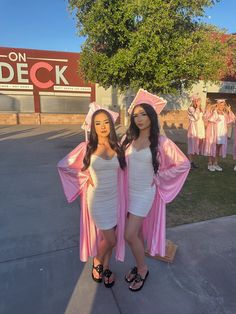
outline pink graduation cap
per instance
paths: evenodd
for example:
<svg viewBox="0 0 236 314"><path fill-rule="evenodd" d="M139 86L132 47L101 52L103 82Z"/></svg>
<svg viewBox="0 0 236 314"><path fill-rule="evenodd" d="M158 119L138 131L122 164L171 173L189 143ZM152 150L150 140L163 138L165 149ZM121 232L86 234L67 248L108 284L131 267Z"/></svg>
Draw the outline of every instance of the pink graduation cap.
<svg viewBox="0 0 236 314"><path fill-rule="evenodd" d="M201 99L201 98L198 93L197 94L193 94L191 97L191 101L194 102L195 102L200 99Z"/></svg>
<svg viewBox="0 0 236 314"><path fill-rule="evenodd" d="M164 98L160 97L150 93L147 91L141 88L140 88L135 97L128 110L128 113L131 114L135 106L144 103L148 104L152 106L158 115L162 111L165 106L167 102Z"/></svg>
<svg viewBox="0 0 236 314"><path fill-rule="evenodd" d="M87 132L90 132L91 128L91 123L92 117L95 112L100 109L102 109L108 112L111 116L114 123L117 119L119 115L119 113L112 111L106 108L101 107L100 105L94 102L89 104L89 110L84 122L81 128L85 131L85 138L87 142L88 138Z"/></svg>

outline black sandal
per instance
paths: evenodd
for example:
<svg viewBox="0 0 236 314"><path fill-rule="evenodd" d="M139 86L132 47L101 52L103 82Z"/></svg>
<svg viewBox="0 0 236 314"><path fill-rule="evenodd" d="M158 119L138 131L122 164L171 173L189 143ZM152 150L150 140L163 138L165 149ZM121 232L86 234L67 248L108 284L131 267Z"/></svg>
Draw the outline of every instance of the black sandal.
<svg viewBox="0 0 236 314"><path fill-rule="evenodd" d="M94 281L99 283L102 282L102 278L103 277L99 278L94 277L93 270L94 268L96 271L99 275L100 276L103 272L103 265L101 264L96 265L98 266L94 266L94 262L93 260L92 271L92 278Z"/></svg>
<svg viewBox="0 0 236 314"><path fill-rule="evenodd" d="M138 269L137 268L135 265L130 271L128 274L128 276L133 275L135 275L130 279L128 279L126 274L125 276L125 281L129 283L133 282L134 281L137 274Z"/></svg>
<svg viewBox="0 0 236 314"><path fill-rule="evenodd" d="M136 289L132 289L134 288L129 287L130 290L134 292L139 291L141 290L144 285L144 283L149 274L149 272L148 270L144 278L143 279L139 273L138 272L135 278L134 282L137 283L141 282L141 286L138 288Z"/></svg>
<svg viewBox="0 0 236 314"><path fill-rule="evenodd" d="M115 281L114 280L111 282L109 282L109 280L112 274L112 271L109 269L105 269L103 273L104 277L108 279L108 283L107 284L104 279L104 283L105 287L110 288L114 285Z"/></svg>

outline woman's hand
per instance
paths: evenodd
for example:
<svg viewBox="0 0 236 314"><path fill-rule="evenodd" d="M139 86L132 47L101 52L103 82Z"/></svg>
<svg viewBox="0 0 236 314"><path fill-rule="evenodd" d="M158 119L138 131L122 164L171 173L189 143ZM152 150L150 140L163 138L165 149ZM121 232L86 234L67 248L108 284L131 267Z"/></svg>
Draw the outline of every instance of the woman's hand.
<svg viewBox="0 0 236 314"><path fill-rule="evenodd" d="M210 111L213 113L217 108L217 104L213 104L215 105L211 105Z"/></svg>
<svg viewBox="0 0 236 314"><path fill-rule="evenodd" d="M229 105L227 105L226 108L227 113L230 113L231 110L231 106Z"/></svg>
<svg viewBox="0 0 236 314"><path fill-rule="evenodd" d="M89 176L88 183L89 184L93 187L94 187L94 184L92 179L91 176Z"/></svg>

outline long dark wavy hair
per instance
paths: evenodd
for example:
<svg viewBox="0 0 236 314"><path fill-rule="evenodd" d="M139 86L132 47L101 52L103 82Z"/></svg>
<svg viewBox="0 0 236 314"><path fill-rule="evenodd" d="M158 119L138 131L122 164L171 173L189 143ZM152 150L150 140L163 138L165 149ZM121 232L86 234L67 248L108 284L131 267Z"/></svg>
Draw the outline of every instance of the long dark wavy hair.
<svg viewBox="0 0 236 314"><path fill-rule="evenodd" d="M153 107L151 105L144 103L137 105L139 106L143 109L149 118L151 123L150 128L150 133L149 137L151 154L152 154L152 161L154 172L155 173L157 173L159 165L159 163L157 159L158 145L158 140L160 131L159 130L158 119L157 114ZM126 133L126 137L122 144L123 151L124 150L126 150L130 145L132 141L137 139L139 137L140 131L138 127L136 125L134 121L134 108L131 114L130 125Z"/></svg>
<svg viewBox="0 0 236 314"><path fill-rule="evenodd" d="M91 155L96 151L98 143L98 137L95 129L95 125L94 121L96 116L100 113L104 113L107 117L109 121L110 127L110 133L108 137L108 140L111 148L116 152L119 163L121 169L124 169L126 166L125 155L123 150L118 143L117 135L116 134L115 130L114 123L111 116L107 111L103 109L98 109L93 115L91 121L91 128L89 140L87 147L85 156L83 160L84 165L82 169L83 171L87 169L90 165L90 163Z"/></svg>

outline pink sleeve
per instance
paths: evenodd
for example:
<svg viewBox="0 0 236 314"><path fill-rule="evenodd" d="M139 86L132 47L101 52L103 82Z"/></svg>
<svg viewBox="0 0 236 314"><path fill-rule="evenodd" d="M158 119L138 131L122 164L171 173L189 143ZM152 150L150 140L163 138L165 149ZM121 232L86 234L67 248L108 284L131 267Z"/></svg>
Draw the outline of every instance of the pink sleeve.
<svg viewBox="0 0 236 314"><path fill-rule="evenodd" d="M227 123L228 124L233 123L235 120L235 116L233 112L231 110L227 115L227 121L226 119Z"/></svg>
<svg viewBox="0 0 236 314"><path fill-rule="evenodd" d="M233 158L236 159L236 125L235 123L234 130L234 136L233 151Z"/></svg>
<svg viewBox="0 0 236 314"><path fill-rule="evenodd" d="M211 114L212 113L208 110L204 112L203 117L204 122L207 123L208 121L208 119Z"/></svg>
<svg viewBox="0 0 236 314"><path fill-rule="evenodd" d="M210 122L217 123L215 122L219 121L219 116L216 110L215 110L209 115L208 120Z"/></svg>
<svg viewBox="0 0 236 314"><path fill-rule="evenodd" d="M177 195L180 191L186 179L190 169L190 163L188 159L184 154L172 141L165 137L160 137L159 148L159 168L157 177L159 182L158 186L158 190L161 197L165 203L171 202Z"/></svg>
<svg viewBox="0 0 236 314"><path fill-rule="evenodd" d="M74 201L82 191L89 177L89 170L81 171L83 164L83 160L86 151L87 143L84 142L80 144L72 151L60 161L58 162L57 166L67 201L70 202Z"/></svg>

